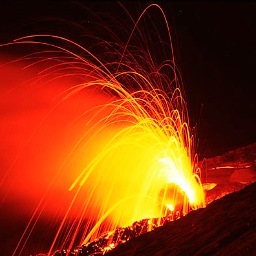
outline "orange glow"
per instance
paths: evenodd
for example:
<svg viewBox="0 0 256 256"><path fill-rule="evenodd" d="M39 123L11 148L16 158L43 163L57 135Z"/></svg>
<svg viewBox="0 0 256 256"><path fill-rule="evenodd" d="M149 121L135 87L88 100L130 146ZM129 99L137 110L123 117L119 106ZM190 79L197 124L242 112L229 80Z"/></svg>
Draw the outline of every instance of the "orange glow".
<svg viewBox="0 0 256 256"><path fill-rule="evenodd" d="M120 63L106 63L87 49L69 40L55 36L45 35L25 37L15 41L13 45L34 44L51 49L51 61L47 60L44 51L29 56L30 62L35 57L41 59L28 68L30 75L23 73L26 82L18 87L8 88L1 94L3 99L0 104L14 116L6 116L0 128L5 147L2 151L6 158L7 171L1 189L9 192L8 197L16 198L21 205L23 198L29 198L30 202L25 202L34 212L14 254L22 250L39 218L43 215L60 220L54 238L48 251L49 256L57 246L71 250L78 238L80 244L89 242L106 232L130 225L135 221L147 218L159 218L166 215L168 211L180 210L186 213L191 209L196 209L205 205L204 192L198 175L200 171L197 167L193 137L190 129L186 104L182 90L182 83L175 62L168 25L160 7L152 4L146 10L157 7L163 15L169 37L169 46L170 58L159 63L154 63L146 50L133 52L128 49L129 41L121 47L119 54ZM61 43L70 45L87 55L88 59L62 47ZM146 62L142 65L133 56L140 53ZM143 13L135 24L134 30L131 34L131 38L144 14ZM16 130L10 140L11 129ZM40 78L29 81L33 75ZM16 67L12 64L11 74ZM55 43L47 43L48 38Z"/></svg>

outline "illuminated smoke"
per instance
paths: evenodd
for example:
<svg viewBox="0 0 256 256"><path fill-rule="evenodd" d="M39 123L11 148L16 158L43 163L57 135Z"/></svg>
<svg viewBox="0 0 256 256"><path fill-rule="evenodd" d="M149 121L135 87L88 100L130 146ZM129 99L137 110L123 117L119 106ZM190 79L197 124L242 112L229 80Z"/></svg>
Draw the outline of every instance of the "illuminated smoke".
<svg viewBox="0 0 256 256"><path fill-rule="evenodd" d="M57 246L71 250L78 239L80 244L85 244L99 237L103 234L121 227L131 226L134 222L151 218L160 219L178 210L185 214L191 209L196 209L205 205L204 194L199 178L194 145L194 140L189 124L187 108L183 93L182 82L175 61L169 27L162 9L157 5L150 5L134 23L134 27L126 42L104 42L106 52L98 55L68 39L51 35L35 35L21 38L15 41L12 45L38 45L42 50L24 57L22 61L31 61L33 67L43 67L38 81L62 81L68 78L81 81L69 88L61 89L60 99L51 105L40 125L31 132L33 140L40 129L41 143L47 137L43 126L54 125L54 115L61 114L64 118L66 110L67 118L63 124L73 128L72 122L78 125L79 129L62 128L60 124L54 133L71 132L70 137L66 136L67 144L61 142L66 148L61 150L61 155L55 159L60 162L58 171L48 173L44 187L38 189L41 199L15 252L21 251L40 215L50 207L55 210L53 203L60 198L62 211L60 223L49 250L49 256ZM140 24L151 11L160 12L166 28L167 42L162 43L156 26L150 41ZM40 174L30 176L26 171L22 173L26 187L30 182L33 188L33 178ZM86 93L85 102L91 99L92 103L82 103L81 97L78 106L74 100ZM41 158L45 147L39 146L40 152L31 154ZM53 158L43 166L52 166ZM51 142L47 141L42 144L47 148ZM68 112L68 108L72 103L74 107ZM79 112L72 118L77 108ZM159 52L162 60L156 57ZM84 107L83 114L80 110ZM66 192L61 192L64 187ZM28 153L28 149L22 152ZM154 49L158 45L159 49Z"/></svg>

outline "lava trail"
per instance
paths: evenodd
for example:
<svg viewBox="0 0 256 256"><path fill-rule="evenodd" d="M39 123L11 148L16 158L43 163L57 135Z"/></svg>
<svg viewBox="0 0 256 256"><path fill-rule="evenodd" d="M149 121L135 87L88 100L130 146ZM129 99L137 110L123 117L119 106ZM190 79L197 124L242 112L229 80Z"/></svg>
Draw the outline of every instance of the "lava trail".
<svg viewBox="0 0 256 256"><path fill-rule="evenodd" d="M36 237L40 235L41 239L36 250L47 251L49 256L57 249L71 249L76 245L86 244L108 232L121 227L131 226L134 222L149 218L160 219L175 211L185 212L205 206L203 189L200 180L195 151L194 135L189 123L188 112L181 79L175 60L170 30L163 10L157 5L148 5L136 21L129 15L132 26L129 36L121 40L112 34L115 41L102 41L92 47L85 47L61 36L45 34L26 36L2 46L10 48L31 46L31 52L16 60L1 63L1 124L0 128L1 144L1 166L4 171L1 180L2 206L7 207L14 216L12 209L16 209L28 221L19 235L13 255L21 255L31 251L31 244L36 244ZM164 44L159 31L160 24L166 28L164 34L167 39ZM153 18L154 13L160 15L162 22L156 22Z"/></svg>

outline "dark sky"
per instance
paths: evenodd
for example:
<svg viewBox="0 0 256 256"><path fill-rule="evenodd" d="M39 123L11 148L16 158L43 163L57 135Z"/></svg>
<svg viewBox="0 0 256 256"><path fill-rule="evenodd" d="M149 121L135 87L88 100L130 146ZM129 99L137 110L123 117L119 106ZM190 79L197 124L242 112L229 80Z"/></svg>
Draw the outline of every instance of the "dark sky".
<svg viewBox="0 0 256 256"><path fill-rule="evenodd" d="M179 67L182 73L189 107L189 111L192 125L197 125L199 142L198 147L198 152L201 157L208 156L224 152L225 150L248 144L256 141L256 125L255 116L256 106L255 102L256 32L256 4L249 2L221 2L217 3L191 2L181 2L167 3L158 1L166 13L172 30ZM69 38L79 38L79 32L84 33L83 28L73 24L86 22L89 16L86 18L86 10L82 10L75 3L47 2L17 2L7 1L1 5L0 25L0 41L4 42L17 37L37 32L57 32ZM123 12L118 4L114 2L97 2L96 4L85 1L79 1L86 7L94 12L101 12L122 19ZM130 2L123 3L135 18L146 5L145 2L136 5ZM76 26L76 30L69 29L73 26Z"/></svg>
<svg viewBox="0 0 256 256"><path fill-rule="evenodd" d="M255 77L256 57L256 4L248 3L230 2L232 3L217 3L175 4L168 14L174 13L174 22L180 58L180 65L182 72L188 97L191 116L192 120L198 123L199 140L199 153L206 156L210 154L221 153L228 149L233 148L251 143L256 141L256 116L255 89L256 81Z"/></svg>

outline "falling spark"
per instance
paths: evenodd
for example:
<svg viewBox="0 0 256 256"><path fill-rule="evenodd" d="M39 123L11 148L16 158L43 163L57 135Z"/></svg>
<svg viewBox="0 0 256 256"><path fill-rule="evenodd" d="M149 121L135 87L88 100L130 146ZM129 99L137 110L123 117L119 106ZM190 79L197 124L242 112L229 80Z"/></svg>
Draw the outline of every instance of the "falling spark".
<svg viewBox="0 0 256 256"><path fill-rule="evenodd" d="M9 45L35 45L47 50L40 51L23 57L20 61L33 61L26 69L44 64L48 66L40 72L40 79L62 79L71 76L80 78L83 82L66 89L62 94L62 100L58 102L50 112L54 112L60 105L70 100L81 92L95 93L99 95L108 95L105 100L97 101L96 96L94 106L86 110L79 118L85 118L86 122L82 136L71 149L66 159L72 158L78 150L89 149L89 156L80 154L83 164L79 172L75 171L73 175L67 176L70 187L66 189L72 195L58 228L47 255L51 255L58 245L70 251L76 244L87 244L107 233L122 227L132 226L136 221L147 219L156 219L160 220L171 212L181 211L185 214L191 210L205 206L204 192L200 180L195 152L194 139L189 123L187 107L183 92L181 79L176 64L170 32L166 17L160 6L152 4L145 9L136 21L127 41L116 48L116 44L105 42L106 48L110 47L114 52L107 51L106 55L112 54L114 61L105 61L103 56L95 54L88 49L70 40L55 35L36 35L19 38ZM165 24L169 42L167 46L160 42L158 51L165 54L165 59L160 62L155 59L150 45L153 41L147 43L147 37L143 37L143 32L139 24L152 10L159 11ZM47 201L50 197L53 189L60 180L61 166L49 184L48 190L43 195L13 255L20 255L45 207ZM110 250L116 245L110 242L107 246ZM160 39L157 28L153 35ZM42 122L47 122L48 115ZM65 160L63 166L69 161ZM152 229L149 224L148 230Z"/></svg>

